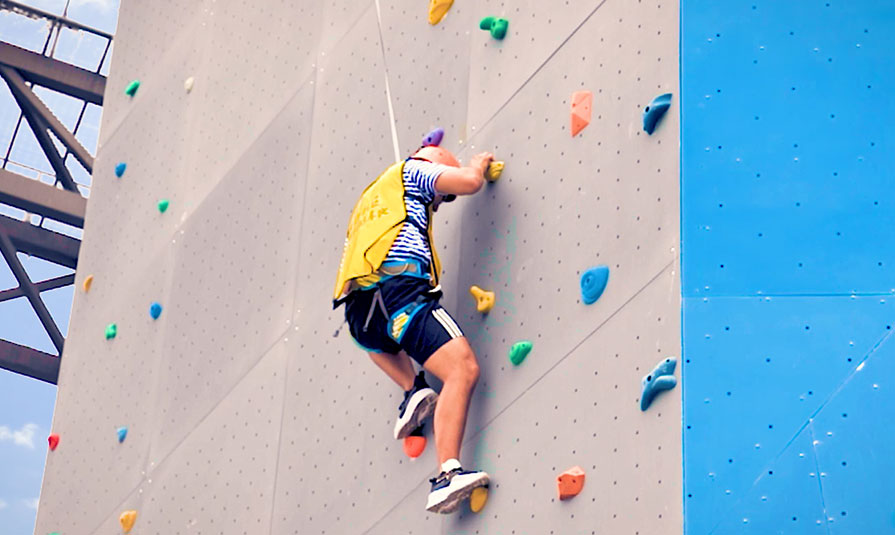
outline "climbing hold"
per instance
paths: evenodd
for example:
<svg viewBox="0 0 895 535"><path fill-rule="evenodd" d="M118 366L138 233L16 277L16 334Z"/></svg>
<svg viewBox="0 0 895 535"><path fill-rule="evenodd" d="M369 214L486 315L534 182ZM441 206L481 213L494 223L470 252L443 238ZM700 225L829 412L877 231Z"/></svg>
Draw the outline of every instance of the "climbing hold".
<svg viewBox="0 0 895 535"><path fill-rule="evenodd" d="M165 213L169 206L170 202L166 199L163 199L159 201L157 206L160 213Z"/></svg>
<svg viewBox="0 0 895 535"><path fill-rule="evenodd" d="M133 510L129 510L123 512L120 517L120 522L123 530L125 534L129 533L133 527L137 516L137 511Z"/></svg>
<svg viewBox="0 0 895 535"><path fill-rule="evenodd" d="M125 94L131 97L135 96L137 91L140 86L140 80L134 80L128 84L125 90Z"/></svg>
<svg viewBox="0 0 895 535"><path fill-rule="evenodd" d="M437 25L445 16L453 4L453 0L430 0L428 16L428 21L430 25Z"/></svg>
<svg viewBox="0 0 895 535"><path fill-rule="evenodd" d="M128 428L124 426L117 428L117 434L119 443L122 443L125 439L127 435L128 429Z"/></svg>
<svg viewBox="0 0 895 535"><path fill-rule="evenodd" d="M607 284L609 276L609 267L602 265L590 269L584 272L581 277L580 283L583 302L588 305L592 304L598 300L602 294Z"/></svg>
<svg viewBox="0 0 895 535"><path fill-rule="evenodd" d="M514 344L509 351L509 359L513 365L520 365L532 349L532 342L528 341L521 341Z"/></svg>
<svg viewBox="0 0 895 535"><path fill-rule="evenodd" d="M676 359L672 357L668 357L655 366L651 373L643 377L642 384L640 405L641 411L646 411L657 394L663 391L672 389L676 386L677 381L673 374L676 366Z"/></svg>
<svg viewBox="0 0 895 535"><path fill-rule="evenodd" d="M593 97L591 91L577 91L572 94L571 101L571 136L574 137L590 124L592 112L592 101Z"/></svg>
<svg viewBox="0 0 895 535"><path fill-rule="evenodd" d="M469 504L470 510L474 513L480 512L484 507L488 498L488 486L483 487L478 487L473 490L469 500Z"/></svg>
<svg viewBox="0 0 895 535"><path fill-rule="evenodd" d="M115 323L111 323L106 327L105 334L106 339L112 339L116 337L117 335L117 326Z"/></svg>
<svg viewBox="0 0 895 535"><path fill-rule="evenodd" d="M150 307L150 316L155 320L161 315L162 311L162 307L158 302L153 302Z"/></svg>
<svg viewBox="0 0 895 535"><path fill-rule="evenodd" d="M486 178L489 182L493 182L497 181L500 177L503 171L505 166L505 162L495 160L490 163L486 173Z"/></svg>
<svg viewBox="0 0 895 535"><path fill-rule="evenodd" d="M194 77L190 77L186 79L184 83L184 87L187 93L190 93L194 85Z"/></svg>
<svg viewBox="0 0 895 535"><path fill-rule="evenodd" d="M561 500L569 499L579 494L583 487L585 480L585 473L582 468L578 466L574 466L561 474L557 477L557 483L559 498Z"/></svg>
<svg viewBox="0 0 895 535"><path fill-rule="evenodd" d="M492 17L489 16L482 19L479 24L480 29L489 31L492 37L497 40L502 40L506 35L508 28L508 19Z"/></svg>
<svg viewBox="0 0 895 535"><path fill-rule="evenodd" d="M645 107L643 111L643 128L648 134L652 134L657 124L670 106L672 95L671 93L666 93L653 99L650 104Z"/></svg>
<svg viewBox="0 0 895 535"><path fill-rule="evenodd" d="M59 443L60 439L59 435L54 433L49 435L48 438L49 450L54 451L57 447Z"/></svg>
<svg viewBox="0 0 895 535"><path fill-rule="evenodd" d="M442 127L437 127L429 132L424 138L422 144L423 147L430 146L439 146L441 143L444 135L444 131Z"/></svg>
<svg viewBox="0 0 895 535"><path fill-rule="evenodd" d="M412 431L410 435L404 438L403 448L406 455L411 458L416 458L420 456L426 448L427 440L423 434L423 429L422 426Z"/></svg>
<svg viewBox="0 0 895 535"><path fill-rule="evenodd" d="M125 172L127 166L126 163L122 162L122 163L117 164L115 168L115 173L118 178L122 177Z"/></svg>
<svg viewBox="0 0 895 535"><path fill-rule="evenodd" d="M495 293L490 291L485 291L474 285L470 287L470 292L476 300L477 309L479 312L486 313L492 309L495 303Z"/></svg>
<svg viewBox="0 0 895 535"><path fill-rule="evenodd" d="M89 292L90 289L92 285L93 279L93 275L88 275L84 280L82 286L83 284L83 288L84 292Z"/></svg>

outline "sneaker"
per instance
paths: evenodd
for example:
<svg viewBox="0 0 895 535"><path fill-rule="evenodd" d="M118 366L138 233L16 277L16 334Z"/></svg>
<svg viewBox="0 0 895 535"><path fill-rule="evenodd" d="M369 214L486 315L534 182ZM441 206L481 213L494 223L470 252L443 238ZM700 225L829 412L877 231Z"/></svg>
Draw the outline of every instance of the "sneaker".
<svg viewBox="0 0 895 535"><path fill-rule="evenodd" d="M399 416L394 429L395 439L402 439L409 435L422 424L424 420L434 413L438 395L426 382L424 378L424 372L420 372L414 381L413 387L405 393L405 397L399 407Z"/></svg>
<svg viewBox="0 0 895 535"><path fill-rule="evenodd" d="M430 479L432 486L428 498L426 510L430 512L448 514L457 510L462 502L470 496L475 488L489 485L489 477L487 473L479 471L463 471L461 467L446 473L442 472L438 477Z"/></svg>

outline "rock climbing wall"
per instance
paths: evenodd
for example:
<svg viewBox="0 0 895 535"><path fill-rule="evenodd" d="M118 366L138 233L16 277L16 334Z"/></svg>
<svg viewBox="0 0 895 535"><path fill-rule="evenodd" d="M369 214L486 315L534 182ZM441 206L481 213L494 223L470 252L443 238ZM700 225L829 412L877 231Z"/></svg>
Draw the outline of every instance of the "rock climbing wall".
<svg viewBox="0 0 895 535"><path fill-rule="evenodd" d="M379 0L240 2L233 0L123 2L104 111L101 138L53 427L61 442L48 458L35 533L114 533L124 510L138 511L133 533L492 533L679 533L683 529L680 388L660 395L646 413L639 410L641 380L662 358L680 356L679 214L678 9L675 1L578 0L567 2L458 1L437 27L426 23L426 4ZM487 149L508 163L500 181L439 211L434 236L444 262L445 303L467 334L481 363L482 376L471 407L462 461L492 474L486 509L445 517L424 512L424 504L436 463L433 441L421 457L411 461L391 434L402 393L351 341L330 301L349 212L360 191L390 163L411 153L433 126L445 127L444 145L465 159ZM609 266L609 284L596 304L582 304L579 276L597 264ZM593 93L592 121L576 138L570 135L571 95L584 89ZM651 136L642 131L641 109L658 94L673 93L671 109ZM562 503L557 496L556 475L577 464L587 473L582 494ZM474 284L497 292L497 305L487 316L477 312L467 289ZM501 42L477 27L488 14L509 20L509 32ZM507 350L518 340L531 340L535 349L520 366L510 364ZM142 82L134 97L123 90L135 78ZM148 314L153 301L164 307L158 320ZM79 289L87 275L95 276L89 293ZM103 336L110 322L119 328L115 339ZM119 426L129 427L124 443L116 439ZM128 165L120 179L113 172L120 161ZM163 198L171 204L163 214L156 205Z"/></svg>
<svg viewBox="0 0 895 535"><path fill-rule="evenodd" d="M895 532L891 449L892 432L885 416L895 411L892 334L895 252L891 184L893 139L889 127L895 114L891 98L895 77L888 65L895 42L895 4L882 0L797 2L735 1L722 3L697 0L682 4L682 226L683 230L685 534L779 533L859 534Z"/></svg>

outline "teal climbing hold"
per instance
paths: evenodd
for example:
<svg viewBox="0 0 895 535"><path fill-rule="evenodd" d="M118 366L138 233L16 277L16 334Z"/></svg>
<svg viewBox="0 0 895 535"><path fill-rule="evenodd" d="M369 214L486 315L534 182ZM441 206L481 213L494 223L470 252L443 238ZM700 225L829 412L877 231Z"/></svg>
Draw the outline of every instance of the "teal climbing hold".
<svg viewBox="0 0 895 535"><path fill-rule="evenodd" d="M128 428L124 426L117 428L117 434L119 443L122 443L125 439L127 435L128 429Z"/></svg>
<svg viewBox="0 0 895 535"><path fill-rule="evenodd" d="M672 95L671 93L666 93L655 98L643 109L643 128L648 134L652 134L657 124L670 106Z"/></svg>
<svg viewBox="0 0 895 535"><path fill-rule="evenodd" d="M508 28L508 19L492 17L488 16L480 20L479 28L486 31L489 31L492 37L497 40L502 40L506 35Z"/></svg>
<svg viewBox="0 0 895 535"><path fill-rule="evenodd" d="M676 366L676 358L668 357L655 366L651 373L643 377L642 384L640 405L641 411L646 411L654 399L657 394L663 391L672 389L676 386L677 381L673 374Z"/></svg>
<svg viewBox="0 0 895 535"><path fill-rule="evenodd" d="M117 325L114 323L110 323L106 328L105 332L105 336L107 340L115 338L117 335Z"/></svg>
<svg viewBox="0 0 895 535"><path fill-rule="evenodd" d="M513 365L517 366L523 362L532 349L533 344L529 341L521 341L514 344L509 351L509 359Z"/></svg>
<svg viewBox="0 0 895 535"><path fill-rule="evenodd" d="M153 302L150 307L150 315L153 320L158 319L162 312L162 307L158 302Z"/></svg>
<svg viewBox="0 0 895 535"><path fill-rule="evenodd" d="M140 86L140 80L134 80L129 83L125 90L125 94L131 97L135 96L136 93Z"/></svg>
<svg viewBox="0 0 895 535"><path fill-rule="evenodd" d="M165 213L169 206L170 202L166 199L163 199L158 202L157 206L160 213Z"/></svg>
<svg viewBox="0 0 895 535"><path fill-rule="evenodd" d="M583 302L588 305L592 304L598 300L602 294L608 282L609 274L609 266L601 265L590 269L584 272L581 277L580 282Z"/></svg>
<svg viewBox="0 0 895 535"><path fill-rule="evenodd" d="M125 172L127 166L126 163L122 162L118 164L117 164L115 168L115 173L118 178L122 177Z"/></svg>

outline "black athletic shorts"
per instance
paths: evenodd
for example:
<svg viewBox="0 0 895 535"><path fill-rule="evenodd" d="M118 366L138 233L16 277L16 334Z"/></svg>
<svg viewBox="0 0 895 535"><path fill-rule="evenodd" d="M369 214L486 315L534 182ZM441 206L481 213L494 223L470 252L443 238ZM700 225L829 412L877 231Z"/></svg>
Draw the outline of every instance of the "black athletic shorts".
<svg viewBox="0 0 895 535"><path fill-rule="evenodd" d="M433 292L428 280L410 276L396 276L379 284L377 288L353 291L346 299L346 320L353 338L365 351L396 354L403 349L412 358L422 365L436 350L452 339L463 336L461 329L439 302L441 291ZM380 302L377 293L382 297Z"/></svg>

